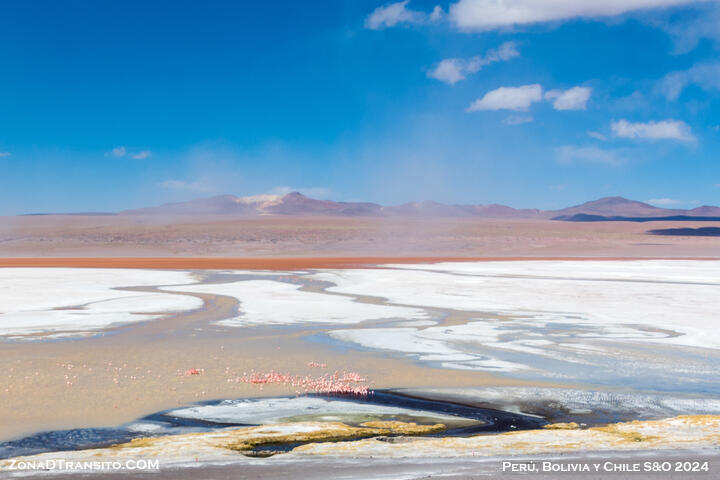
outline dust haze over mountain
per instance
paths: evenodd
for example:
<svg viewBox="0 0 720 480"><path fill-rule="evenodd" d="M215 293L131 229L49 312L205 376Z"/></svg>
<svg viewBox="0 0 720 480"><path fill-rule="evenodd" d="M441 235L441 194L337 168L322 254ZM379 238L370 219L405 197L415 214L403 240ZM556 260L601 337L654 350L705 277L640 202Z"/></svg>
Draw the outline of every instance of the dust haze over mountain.
<svg viewBox="0 0 720 480"><path fill-rule="evenodd" d="M689 210L659 208L649 204L620 197L607 197L558 210L519 209L497 204L482 205L458 204L444 204L432 201L413 202L392 206L386 206L369 202L341 202L313 199L296 191L285 195L261 195L245 197L225 195L138 209L122 211L120 215L231 215L252 217L269 215L300 216L394 217L453 218L457 217L499 219L549 219L583 221L584 216L592 216L594 221L605 219L609 220L638 218L643 219L670 217L691 217L695 219L707 217L720 217L720 207L704 206Z"/></svg>
<svg viewBox="0 0 720 480"><path fill-rule="evenodd" d="M71 214L41 214L5 217L0 224L0 257L290 257L341 256L522 257L595 256L618 257L718 257L717 238L707 235L708 221L720 221L720 208L707 206L689 210L665 209L619 197L609 197L558 210L517 209L501 205L450 205L427 201L388 206L366 202L339 202L311 198L296 191L283 195L261 195L246 197L223 195L120 212ZM669 229L666 234L651 232L643 222L653 222L653 229Z"/></svg>

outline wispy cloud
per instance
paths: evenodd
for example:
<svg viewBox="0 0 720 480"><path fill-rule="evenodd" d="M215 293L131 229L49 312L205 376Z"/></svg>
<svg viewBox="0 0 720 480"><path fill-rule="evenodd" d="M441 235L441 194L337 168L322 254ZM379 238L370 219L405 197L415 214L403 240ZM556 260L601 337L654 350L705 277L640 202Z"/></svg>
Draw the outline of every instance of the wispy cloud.
<svg viewBox="0 0 720 480"><path fill-rule="evenodd" d="M556 110L585 110L592 93L592 89L588 87L584 87L576 86L564 91L560 90L550 90L545 95L546 100L549 100L553 102L553 108Z"/></svg>
<svg viewBox="0 0 720 480"><path fill-rule="evenodd" d="M666 14L655 15L645 19L652 26L661 28L674 39L674 54L685 54L695 49L702 39L708 39L715 42L720 41L720 6L717 1L704 1L697 4L706 4L702 7L683 12L682 16Z"/></svg>
<svg viewBox="0 0 720 480"><path fill-rule="evenodd" d="M636 90L629 95L620 96L610 100L610 105L615 111L634 112L652 109L653 102L648 95L638 90Z"/></svg>
<svg viewBox="0 0 720 480"><path fill-rule="evenodd" d="M609 17L623 14L637 10L668 7L698 2L694 0L579 0L575 1L557 0L460 0L449 7L450 20L459 28L463 30L486 30L545 22L570 20L577 18Z"/></svg>
<svg viewBox="0 0 720 480"><path fill-rule="evenodd" d="M485 66L496 62L507 61L520 55L515 42L505 42L496 49L489 50L484 56L476 56L468 59L454 58L445 59L438 63L432 70L427 73L428 77L436 79L448 84L453 85L459 81L464 80L468 75L476 73Z"/></svg>
<svg viewBox="0 0 720 480"><path fill-rule="evenodd" d="M151 157L152 152L148 150L139 151L131 154L126 146L117 146L110 151L104 154L106 157L110 157L121 158L128 156L133 159L141 160Z"/></svg>
<svg viewBox="0 0 720 480"><path fill-rule="evenodd" d="M0 151L0 158L12 156L11 152L7 151Z"/></svg>
<svg viewBox="0 0 720 480"><path fill-rule="evenodd" d="M586 131L587 135L598 140L604 141L608 140L607 136L599 132L593 131Z"/></svg>
<svg viewBox="0 0 720 480"><path fill-rule="evenodd" d="M528 123L533 122L534 118L530 115L510 115L504 119L503 119L502 123L506 125L519 125Z"/></svg>
<svg viewBox="0 0 720 480"><path fill-rule="evenodd" d="M625 163L625 159L620 150L608 150L599 148L595 146L578 146L566 145L556 149L556 158L559 163L569 164L576 163L589 163L611 165L616 166Z"/></svg>
<svg viewBox="0 0 720 480"><path fill-rule="evenodd" d="M502 109L521 111L527 111L532 104L542 100L542 87L538 84L531 84L518 87L501 87L488 92L481 98L476 100L468 107L466 111L470 112L482 110L504 110Z"/></svg>
<svg viewBox="0 0 720 480"><path fill-rule="evenodd" d="M121 158L125 156L127 154L127 150L125 146L118 146L113 148L110 152L106 153L105 156L112 156L117 158Z"/></svg>
<svg viewBox="0 0 720 480"><path fill-rule="evenodd" d="M705 90L720 90L720 62L708 62L706 63L699 63L687 70L683 71L678 71L667 74L660 82L657 88L664 96L670 100L676 100L685 89L691 85L696 85Z"/></svg>
<svg viewBox="0 0 720 480"><path fill-rule="evenodd" d="M611 130L616 137L632 139L663 140L672 140L684 142L693 142L697 139L693 134L689 125L682 121L676 120L651 121L646 123L636 122L630 122L624 119L617 121L611 123Z"/></svg>
<svg viewBox="0 0 720 480"><path fill-rule="evenodd" d="M399 2L391 3L377 8L365 19L365 27L369 29L379 30L403 24L411 24L420 23L437 20L442 16L442 10L438 7L429 14L420 11L412 10L407 7L409 0L405 0Z"/></svg>

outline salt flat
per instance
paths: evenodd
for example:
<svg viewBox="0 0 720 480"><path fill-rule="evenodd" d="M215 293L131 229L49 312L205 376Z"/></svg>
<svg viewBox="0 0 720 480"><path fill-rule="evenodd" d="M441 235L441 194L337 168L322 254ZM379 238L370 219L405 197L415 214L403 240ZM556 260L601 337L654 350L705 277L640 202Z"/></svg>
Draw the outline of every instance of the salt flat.
<svg viewBox="0 0 720 480"><path fill-rule="evenodd" d="M118 290L119 287L166 285L194 281L191 273L172 271L119 269L41 268L2 268L0 272L0 335L23 335L46 332L80 332L105 328L111 325L150 320L170 312L178 312L196 309L202 306L202 300L196 297L149 292Z"/></svg>
<svg viewBox="0 0 720 480"><path fill-rule="evenodd" d="M194 278L189 272L177 271L129 269L76 268L0 268L0 312L46 310L59 307L68 307L117 298L127 298L139 293L112 289L119 287L183 284L193 282Z"/></svg>
<svg viewBox="0 0 720 480"><path fill-rule="evenodd" d="M422 309L354 303L353 298L301 291L300 286L271 280L248 280L239 282L167 287L162 290L173 291L229 295L240 301L240 316L218 322L226 326L244 326L256 324L333 323L337 324L350 323L358 323L363 321L394 318L407 319L424 319L428 316Z"/></svg>
<svg viewBox="0 0 720 480"><path fill-rule="evenodd" d="M357 295L380 296L395 304L484 312L498 312L515 318L528 317L527 324L556 322L605 326L639 325L645 327L642 340L698 347L720 348L720 331L717 327L717 314L720 310L720 269L716 262L674 260L670 261L601 261L563 262L525 261L511 262L480 262L461 264L405 265L378 271L366 269L342 270L328 270L315 274L311 278L335 283L328 291ZM657 329L677 333L670 335L655 335Z"/></svg>
<svg viewBox="0 0 720 480"><path fill-rule="evenodd" d="M322 270L309 274L309 278L334 284L327 291L346 295L375 297L390 305L400 305L462 313L463 322L433 325L394 325L332 330L327 335L343 344L406 355L415 361L453 370L483 370L523 378L595 383L609 386L620 385L642 389L720 394L715 378L720 364L720 331L716 314L720 311L720 271L716 262L681 260L638 260L634 261L514 261L387 265L385 269Z"/></svg>

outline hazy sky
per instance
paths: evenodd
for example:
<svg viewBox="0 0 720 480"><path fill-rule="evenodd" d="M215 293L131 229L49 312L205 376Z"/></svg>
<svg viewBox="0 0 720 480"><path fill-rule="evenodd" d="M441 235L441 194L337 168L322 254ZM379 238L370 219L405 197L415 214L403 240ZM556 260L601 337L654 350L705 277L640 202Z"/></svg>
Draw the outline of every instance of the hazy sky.
<svg viewBox="0 0 720 480"><path fill-rule="evenodd" d="M247 195L298 190L314 197L394 203L426 199L462 203L503 203L518 207L560 207L608 195L621 195L665 206L689 207L720 202L720 2L673 0L473 0L389 2L365 0L269 1L14 1L0 2L0 213L116 210L225 193Z"/></svg>

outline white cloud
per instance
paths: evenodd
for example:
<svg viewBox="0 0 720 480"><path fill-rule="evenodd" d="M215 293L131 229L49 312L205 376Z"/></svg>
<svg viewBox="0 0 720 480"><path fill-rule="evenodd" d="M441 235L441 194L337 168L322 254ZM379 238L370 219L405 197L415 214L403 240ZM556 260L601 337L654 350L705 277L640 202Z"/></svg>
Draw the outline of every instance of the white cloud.
<svg viewBox="0 0 720 480"><path fill-rule="evenodd" d="M141 151L135 154L131 155L131 158L140 160L148 158L151 156L151 152L146 150L145 151Z"/></svg>
<svg viewBox="0 0 720 480"><path fill-rule="evenodd" d="M11 156L11 152L5 151L0 151L0 158L4 157L8 157Z"/></svg>
<svg viewBox="0 0 720 480"><path fill-rule="evenodd" d="M683 204L684 202L680 200L669 198L655 198L657 199L652 199L646 200L646 203L662 206L671 206L676 205Z"/></svg>
<svg viewBox="0 0 720 480"><path fill-rule="evenodd" d="M678 98L684 89L691 85L696 85L705 90L720 90L720 63L698 63L688 70L673 72L665 76L660 82L658 88L663 95L670 100L674 100Z"/></svg>
<svg viewBox="0 0 720 480"><path fill-rule="evenodd" d="M606 150L593 146L589 146L581 147L568 145L560 147L556 149L556 157L558 162L567 164L574 163L591 163L611 165L620 165L626 161L619 150Z"/></svg>
<svg viewBox="0 0 720 480"><path fill-rule="evenodd" d="M450 18L458 28L465 30L485 30L551 21L559 21L577 18L585 18L614 16L637 10L667 7L694 3L698 0L460 0L450 7L449 14Z"/></svg>
<svg viewBox="0 0 720 480"><path fill-rule="evenodd" d="M629 122L623 119L618 121L612 122L611 127L613 134L617 137L633 139L649 139L653 140L664 139L691 142L696 140L689 125L682 121L675 120L651 121L647 123L633 122Z"/></svg>
<svg viewBox="0 0 720 480"><path fill-rule="evenodd" d="M283 196L293 192L298 192L306 196L316 199L328 199L332 194L332 190L324 187L300 187L278 186L267 192L270 194Z"/></svg>
<svg viewBox="0 0 720 480"><path fill-rule="evenodd" d="M436 67L427 74L429 78L434 78L448 84L453 85L459 81L465 79L467 74L477 72L480 67L475 68L474 66L473 59L468 60L453 58L449 59L445 59L438 63Z"/></svg>
<svg viewBox="0 0 720 480"><path fill-rule="evenodd" d="M507 109L525 111L534 103L544 100L551 101L555 110L565 111L570 110L585 110L589 99L592 93L592 89L588 87L573 87L567 90L550 90L543 95L542 85L537 84L518 87L501 87L487 93L481 98L472 103L467 111Z"/></svg>
<svg viewBox="0 0 720 480"><path fill-rule="evenodd" d="M576 86L564 91L558 90L550 90L545 95L545 99L553 101L553 108L556 110L585 110L589 99L592 93L592 89L588 87L584 87Z"/></svg>
<svg viewBox="0 0 720 480"><path fill-rule="evenodd" d="M436 10L429 16L425 13L408 9L407 6L410 0L406 0L389 4L377 8L366 18L365 27L370 29L377 30L383 29L406 23L420 23L430 18L438 19L442 16L441 11Z"/></svg>
<svg viewBox="0 0 720 480"><path fill-rule="evenodd" d="M519 56L515 42L506 42L496 49L489 50L485 56L476 56L469 59L465 59L453 58L445 59L438 63L434 69L428 72L428 77L436 79L448 84L453 85L459 81L465 79L467 75L475 73L485 66L494 63L502 61L507 61L515 57Z"/></svg>
<svg viewBox="0 0 720 480"><path fill-rule="evenodd" d="M497 110L506 109L520 111L526 111L534 103L542 100L542 87L538 84L533 84L517 87L501 87L486 93L482 98L476 100L468 107L466 111L471 112L479 110Z"/></svg>
<svg viewBox="0 0 720 480"><path fill-rule="evenodd" d="M119 146L114 148L109 152L104 155L107 156L112 156L118 158L124 157L125 156L127 152L126 147L122 146Z"/></svg>
<svg viewBox="0 0 720 480"><path fill-rule="evenodd" d="M586 131L587 135L598 140L605 141L607 141L607 136L599 132L593 131Z"/></svg>
<svg viewBox="0 0 720 480"><path fill-rule="evenodd" d="M510 115L503 120L502 123L508 125L518 125L532 122L535 119L530 115Z"/></svg>

